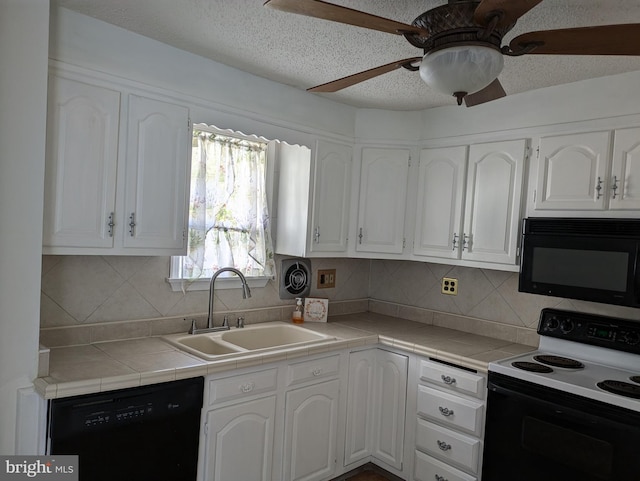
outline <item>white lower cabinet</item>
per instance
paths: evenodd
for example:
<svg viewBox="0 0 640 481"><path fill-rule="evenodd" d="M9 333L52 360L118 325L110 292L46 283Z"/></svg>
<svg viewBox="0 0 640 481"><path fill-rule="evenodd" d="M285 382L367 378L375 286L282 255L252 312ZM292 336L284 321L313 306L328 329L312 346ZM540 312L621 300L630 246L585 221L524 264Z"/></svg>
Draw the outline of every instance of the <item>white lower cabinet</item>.
<svg viewBox="0 0 640 481"><path fill-rule="evenodd" d="M310 481L329 479L335 471L336 463L336 452L339 386L339 380L333 380L290 391L286 394L285 408L284 467L284 480L289 481L301 480Z"/></svg>
<svg viewBox="0 0 640 481"><path fill-rule="evenodd" d="M345 441L345 464L348 465L371 456L387 465L401 471L403 466L403 455L408 356L403 355L380 349L372 349L350 353L349 362L349 389L347 403L347 419Z"/></svg>
<svg viewBox="0 0 640 481"><path fill-rule="evenodd" d="M421 359L418 364L418 373L416 399L414 474L414 479L418 481L474 481L480 478L484 425L486 391L486 377L480 374L431 360Z"/></svg>

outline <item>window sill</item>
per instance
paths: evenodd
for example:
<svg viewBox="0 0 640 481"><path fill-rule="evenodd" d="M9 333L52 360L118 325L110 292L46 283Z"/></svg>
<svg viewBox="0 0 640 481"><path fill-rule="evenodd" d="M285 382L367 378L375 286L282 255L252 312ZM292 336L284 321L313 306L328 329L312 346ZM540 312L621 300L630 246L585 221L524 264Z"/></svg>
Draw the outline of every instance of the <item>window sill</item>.
<svg viewBox="0 0 640 481"><path fill-rule="evenodd" d="M166 278L167 282L171 285L172 291L176 292L185 291L202 291L209 290L210 286L210 278L203 278L190 281L186 279L176 278ZM218 277L215 284L216 289L232 289L241 288L242 285L240 279L236 276L231 277ZM247 278L247 282L250 288L264 288L271 278L272 277L253 277Z"/></svg>

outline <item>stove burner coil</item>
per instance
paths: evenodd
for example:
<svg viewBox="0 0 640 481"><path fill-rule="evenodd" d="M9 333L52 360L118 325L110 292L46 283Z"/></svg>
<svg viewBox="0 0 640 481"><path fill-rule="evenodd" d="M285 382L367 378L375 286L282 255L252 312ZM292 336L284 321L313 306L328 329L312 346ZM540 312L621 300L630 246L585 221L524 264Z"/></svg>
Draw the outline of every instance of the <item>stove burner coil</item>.
<svg viewBox="0 0 640 481"><path fill-rule="evenodd" d="M579 361L572 359L564 357L552 355L537 355L533 357L536 361L552 366L561 368L578 369L584 368L584 364Z"/></svg>
<svg viewBox="0 0 640 481"><path fill-rule="evenodd" d="M601 382L597 383L597 386L602 389L609 392L636 399L640 399L640 385L633 384L621 381L611 380L606 380Z"/></svg>
<svg viewBox="0 0 640 481"><path fill-rule="evenodd" d="M550 367L545 365L532 362L520 361L516 361L511 363L513 367L527 371L539 373L550 373L554 370Z"/></svg>

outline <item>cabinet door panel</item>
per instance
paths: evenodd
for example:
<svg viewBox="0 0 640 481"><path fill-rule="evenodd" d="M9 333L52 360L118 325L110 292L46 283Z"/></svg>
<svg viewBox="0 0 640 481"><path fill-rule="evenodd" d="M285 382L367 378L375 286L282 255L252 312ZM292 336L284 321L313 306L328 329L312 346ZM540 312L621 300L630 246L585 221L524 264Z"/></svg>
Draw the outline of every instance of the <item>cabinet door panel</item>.
<svg viewBox="0 0 640 481"><path fill-rule="evenodd" d="M327 142L319 141L316 150L313 206L309 250L313 252L345 252L347 248L347 235L350 201L352 162L352 152L349 146Z"/></svg>
<svg viewBox="0 0 640 481"><path fill-rule="evenodd" d="M610 188L609 203L610 209L640 209L640 128L625 129L616 130L614 136L614 149L612 163L612 176L610 182Z"/></svg>
<svg viewBox="0 0 640 481"><path fill-rule="evenodd" d="M376 357L375 379L374 383L375 389L374 396L376 400L374 415L374 445L372 455L378 459L398 469L402 470L404 438L404 428L408 361L408 357L382 350L378 350Z"/></svg>
<svg viewBox="0 0 640 481"><path fill-rule="evenodd" d="M422 150L420 160L418 186L418 194L415 237L414 242L414 254L421 255L454 258L459 258L459 240L461 236L466 158L466 147L447 148ZM454 246L454 235L456 240Z"/></svg>
<svg viewBox="0 0 640 481"><path fill-rule="evenodd" d="M467 195L465 211L464 232L466 244L463 248L462 258L472 260L512 264L516 263L517 238L520 215L520 205L526 142L521 140L471 145L469 153L469 171L467 181Z"/></svg>
<svg viewBox="0 0 640 481"><path fill-rule="evenodd" d="M365 148L362 152L362 159L360 187L359 215L356 250L364 252L395 253L403 253L403 235L410 151L402 149L389 149Z"/></svg>
<svg viewBox="0 0 640 481"><path fill-rule="evenodd" d="M376 349L367 350L351 353L349 361L349 388L347 404L347 417L345 449L345 466L371 455L373 437L372 426L373 413L375 401L373 390Z"/></svg>
<svg viewBox="0 0 640 481"><path fill-rule="evenodd" d="M190 169L190 128L187 108L180 106L138 96L130 95L127 152L125 204L127 223L136 223L132 229L128 226L122 243L127 247L138 247L176 249L176 254L180 254L186 246L187 192L187 181Z"/></svg>
<svg viewBox="0 0 640 481"><path fill-rule="evenodd" d="M115 209L116 178L120 100L119 92L60 77L50 76L48 103L46 176L44 210L44 245L49 246L109 248L113 246L113 236L108 224L110 215Z"/></svg>
<svg viewBox="0 0 640 481"><path fill-rule="evenodd" d="M604 131L547 137L540 139L538 161L538 175L535 206L535 210L600 210L605 208L609 181L607 178L610 143L610 132Z"/></svg>
<svg viewBox="0 0 640 481"><path fill-rule="evenodd" d="M236 479L246 481L266 481L271 479L276 402L275 395L263 399L242 403L211 411L207 415L207 439L204 480L209 481L224 481Z"/></svg>
<svg viewBox="0 0 640 481"><path fill-rule="evenodd" d="M287 481L301 480L310 481L330 478L335 471L336 459L336 440L339 388L339 380L334 380L291 391L286 394L285 423L285 477Z"/></svg>

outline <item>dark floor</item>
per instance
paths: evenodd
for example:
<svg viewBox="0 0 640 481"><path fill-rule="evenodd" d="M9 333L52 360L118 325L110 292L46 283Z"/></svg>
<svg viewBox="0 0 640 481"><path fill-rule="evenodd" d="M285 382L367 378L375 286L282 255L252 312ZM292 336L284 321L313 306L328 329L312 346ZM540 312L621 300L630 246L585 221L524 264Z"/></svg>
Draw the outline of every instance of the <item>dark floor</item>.
<svg viewBox="0 0 640 481"><path fill-rule="evenodd" d="M350 477L346 478L346 481L389 481L389 479L373 471L368 470Z"/></svg>

